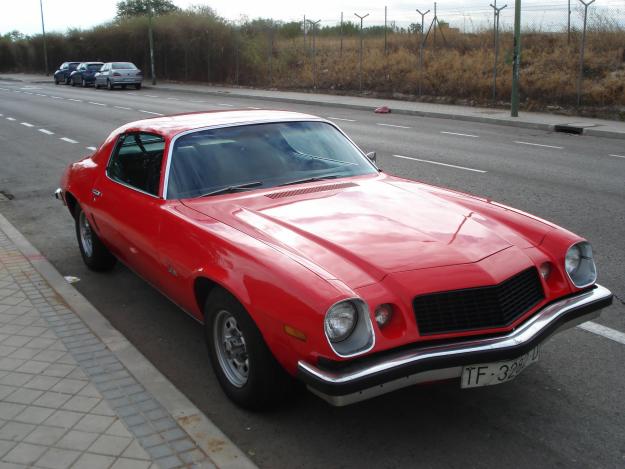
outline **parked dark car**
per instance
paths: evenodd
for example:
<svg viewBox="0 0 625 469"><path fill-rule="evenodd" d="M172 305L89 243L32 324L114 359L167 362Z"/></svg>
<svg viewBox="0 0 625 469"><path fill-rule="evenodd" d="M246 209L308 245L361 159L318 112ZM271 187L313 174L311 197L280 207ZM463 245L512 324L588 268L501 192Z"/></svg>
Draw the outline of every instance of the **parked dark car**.
<svg viewBox="0 0 625 469"><path fill-rule="evenodd" d="M141 88L143 77L143 73L132 62L110 62L104 64L98 73L95 74L95 80L94 84L96 89L101 86L105 86L110 90L117 86L119 86L124 89L129 85L133 85L137 89Z"/></svg>
<svg viewBox="0 0 625 469"><path fill-rule="evenodd" d="M61 64L58 70L55 71L54 76L54 81L57 86L60 83L69 84L70 79L70 75L78 66L81 62L65 62Z"/></svg>
<svg viewBox="0 0 625 469"><path fill-rule="evenodd" d="M94 83L95 79L95 75L100 69L104 64L101 62L84 62L79 64L75 71L70 74L70 81L72 86L81 85L82 87L86 87L89 85Z"/></svg>

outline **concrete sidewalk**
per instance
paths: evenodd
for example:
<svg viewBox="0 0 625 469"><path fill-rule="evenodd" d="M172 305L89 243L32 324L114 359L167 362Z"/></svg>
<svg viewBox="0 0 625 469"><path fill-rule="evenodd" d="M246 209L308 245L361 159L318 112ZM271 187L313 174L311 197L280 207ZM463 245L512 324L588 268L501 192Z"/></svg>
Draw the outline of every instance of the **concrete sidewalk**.
<svg viewBox="0 0 625 469"><path fill-rule="evenodd" d="M183 467L212 468L251 468L255 466L72 287L60 275L4 217L0 214L0 468L38 467L51 469L78 468L146 469Z"/></svg>
<svg viewBox="0 0 625 469"><path fill-rule="evenodd" d="M521 112L518 118L511 118L509 110L500 109L428 103L399 100L288 91L282 91L206 85L162 82L156 86L150 86L146 79L144 85L145 89L200 93L211 95L302 104L323 105L350 109L371 111L377 107L385 105L391 108L393 113L418 116L449 119L552 131L558 126L564 126L579 133L592 136L625 139L625 122L543 113ZM52 79L43 75L23 74L0 74L0 80L34 83L52 83Z"/></svg>

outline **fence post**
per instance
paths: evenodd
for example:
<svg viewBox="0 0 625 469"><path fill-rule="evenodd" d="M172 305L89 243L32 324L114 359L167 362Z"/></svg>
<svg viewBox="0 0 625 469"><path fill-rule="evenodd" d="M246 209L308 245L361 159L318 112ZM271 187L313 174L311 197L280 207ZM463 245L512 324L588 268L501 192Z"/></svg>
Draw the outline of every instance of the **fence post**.
<svg viewBox="0 0 625 469"><path fill-rule="evenodd" d="M273 24L270 24L269 35L269 52L268 56L269 72L269 86L271 87L273 84L273 59L274 37L274 31Z"/></svg>
<svg viewBox="0 0 625 469"><path fill-rule="evenodd" d="M356 13L353 14L360 19L360 49L359 72L359 89L362 93L362 82L363 62L363 20L370 14L368 13L363 16L361 16Z"/></svg>
<svg viewBox="0 0 625 469"><path fill-rule="evenodd" d="M387 45L387 6L385 6L384 9L384 54L387 55L387 50L388 52Z"/></svg>
<svg viewBox="0 0 625 469"><path fill-rule="evenodd" d="M343 49L343 12L341 12L340 31L340 57L342 57Z"/></svg>
<svg viewBox="0 0 625 469"><path fill-rule="evenodd" d="M518 117L519 99L520 58L521 52L521 34L520 30L521 26L521 0L515 0L514 38L513 72L512 81L511 110L511 117Z"/></svg>
<svg viewBox="0 0 625 469"><path fill-rule="evenodd" d="M317 25L322 21L320 20L314 21L308 20L312 27L312 51L313 73L313 88L317 88L317 82L316 77L317 73L316 66L316 29Z"/></svg>
<svg viewBox="0 0 625 469"><path fill-rule="evenodd" d="M495 5L491 4L489 5L494 9L495 21L495 54L494 65L493 88L493 103L497 102L496 101L496 95L497 87L496 89L497 73L498 58L499 48L499 26L500 12L507 7L507 4L502 7L498 8L496 6L496 1Z"/></svg>
<svg viewBox="0 0 625 469"><path fill-rule="evenodd" d="M425 42L424 35L424 18L430 11L422 12L418 9L416 10L421 17L420 37L419 46L419 76L418 91L418 95L421 96L422 92L422 85L423 63L423 50Z"/></svg>
<svg viewBox="0 0 625 469"><path fill-rule="evenodd" d="M580 56L579 71L577 83L577 106L581 106L581 98L582 88L583 74L584 58L586 37L587 23L587 15L589 6L596 0L591 0L587 3L583 0L579 0L584 6L584 11L583 28L582 39L580 49Z"/></svg>

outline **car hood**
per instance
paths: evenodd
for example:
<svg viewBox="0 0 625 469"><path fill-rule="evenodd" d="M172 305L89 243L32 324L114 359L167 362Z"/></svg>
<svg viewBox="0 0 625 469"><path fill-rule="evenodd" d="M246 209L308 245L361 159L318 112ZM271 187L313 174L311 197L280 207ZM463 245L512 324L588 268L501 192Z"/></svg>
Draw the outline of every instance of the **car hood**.
<svg viewBox="0 0 625 469"><path fill-rule="evenodd" d="M489 208L488 201L414 182L383 175L301 185L182 201L185 205L274 246L328 279L338 279L354 289L380 280L390 273L477 262L493 254L514 246L522 248L539 244L550 226L527 217L525 224L532 226L528 236L521 235L517 230L498 219L476 210L475 206ZM496 207L497 211L506 212L504 208Z"/></svg>

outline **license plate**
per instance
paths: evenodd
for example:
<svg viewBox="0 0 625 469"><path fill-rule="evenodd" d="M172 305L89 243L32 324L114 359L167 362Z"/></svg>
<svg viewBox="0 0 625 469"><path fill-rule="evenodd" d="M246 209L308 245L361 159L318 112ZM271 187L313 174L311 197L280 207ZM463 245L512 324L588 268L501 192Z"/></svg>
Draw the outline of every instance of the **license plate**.
<svg viewBox="0 0 625 469"><path fill-rule="evenodd" d="M507 382L515 378L527 367L538 360L540 355L540 347L536 348L525 354L513 360L464 366L462 370L461 381L461 388L469 388L486 386L500 384Z"/></svg>

